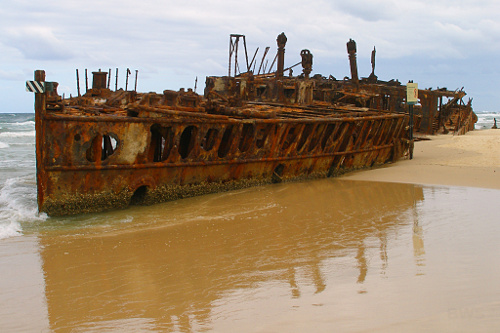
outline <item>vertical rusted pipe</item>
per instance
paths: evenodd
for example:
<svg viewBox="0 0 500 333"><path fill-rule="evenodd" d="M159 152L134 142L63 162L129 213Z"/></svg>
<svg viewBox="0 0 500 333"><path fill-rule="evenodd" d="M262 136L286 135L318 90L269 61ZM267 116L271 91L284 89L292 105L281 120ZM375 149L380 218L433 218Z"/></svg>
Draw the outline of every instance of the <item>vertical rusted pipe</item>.
<svg viewBox="0 0 500 333"><path fill-rule="evenodd" d="M77 83L77 87L78 97L82 96L81 95L80 90L79 73L78 69L77 68L76 71L76 75Z"/></svg>
<svg viewBox="0 0 500 333"><path fill-rule="evenodd" d="M232 44L233 46L232 39L232 35L230 35L229 51L229 55L228 72L228 77L232 76L231 75L231 69L232 53Z"/></svg>
<svg viewBox="0 0 500 333"><path fill-rule="evenodd" d="M115 84L115 91L119 90L117 89L118 81L118 68L116 68Z"/></svg>
<svg viewBox="0 0 500 333"><path fill-rule="evenodd" d="M285 46L287 41L287 37L285 35L283 31L277 38L278 52L277 56L278 58L277 68L276 77L278 78L283 78L284 62Z"/></svg>
<svg viewBox="0 0 500 333"><path fill-rule="evenodd" d="M128 89L128 80L129 76L131 73L130 69L128 68L127 67L126 74L126 80L125 91L129 90Z"/></svg>
<svg viewBox="0 0 500 333"><path fill-rule="evenodd" d="M109 68L108 76L107 89L110 89L110 82L112 71L111 73L111 68Z"/></svg>
<svg viewBox="0 0 500 333"><path fill-rule="evenodd" d="M43 120L45 115L46 107L46 93L35 93L35 118L36 140L36 165L37 187L37 201L39 210L41 211L45 195L44 191L45 187L45 175L43 163L44 161L43 149L44 145L44 124ZM45 82L45 71L41 70L36 70L34 73L34 80L40 82Z"/></svg>
<svg viewBox="0 0 500 333"><path fill-rule="evenodd" d="M236 37L235 48L235 52L234 50L235 56L235 60L234 77L238 76L237 75L237 70L239 70L238 61L238 50L239 40L239 36Z"/></svg>
<svg viewBox="0 0 500 333"><path fill-rule="evenodd" d="M86 92L88 92L88 78L87 69L85 69L85 76L86 88Z"/></svg>
<svg viewBox="0 0 500 333"><path fill-rule="evenodd" d="M359 82L357 67L356 56L356 42L353 40L351 38L347 44L347 49L349 58L351 73L351 79L353 83L358 84Z"/></svg>
<svg viewBox="0 0 500 333"><path fill-rule="evenodd" d="M135 80L134 91L137 92L137 86L138 74L138 70L135 70Z"/></svg>

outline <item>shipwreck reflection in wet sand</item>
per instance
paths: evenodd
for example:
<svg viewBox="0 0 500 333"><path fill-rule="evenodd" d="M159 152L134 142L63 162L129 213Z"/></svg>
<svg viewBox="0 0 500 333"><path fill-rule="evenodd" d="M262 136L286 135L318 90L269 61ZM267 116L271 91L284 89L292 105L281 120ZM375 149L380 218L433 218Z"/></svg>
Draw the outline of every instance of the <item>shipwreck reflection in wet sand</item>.
<svg viewBox="0 0 500 333"><path fill-rule="evenodd" d="M96 329L127 327L188 331L213 328L213 323L232 315L219 311L229 305L234 313L248 311L249 298L259 297L288 306L286 299L300 299L302 294L321 293L328 287L325 276L339 283L359 283L361 293L367 292L363 287L368 271L367 249L379 249L381 275L389 263L387 241L399 233L406 233L413 228L416 265L423 265L423 241L413 214L415 204L423 200L423 188L412 185L324 180L296 184L285 184L190 199L115 214L133 214L134 226L127 226L112 232L100 232L99 227L63 232L47 232L40 237L49 318L52 329L57 331L76 327Z"/></svg>

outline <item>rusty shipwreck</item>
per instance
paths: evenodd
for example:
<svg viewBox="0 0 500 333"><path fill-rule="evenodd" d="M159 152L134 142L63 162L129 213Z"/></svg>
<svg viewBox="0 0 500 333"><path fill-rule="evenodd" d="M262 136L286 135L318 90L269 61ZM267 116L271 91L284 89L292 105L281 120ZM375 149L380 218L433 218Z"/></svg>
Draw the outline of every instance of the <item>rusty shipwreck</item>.
<svg viewBox="0 0 500 333"><path fill-rule="evenodd" d="M177 91L166 90L162 93L141 93L120 89L110 90L108 72L94 71L92 86L81 96L64 98L57 94L57 82L45 82L45 71L35 71L35 82L44 85L45 89L35 94L36 150L38 205L40 211L52 215L64 215L99 211L126 207L131 204L147 204L268 183L308 178L334 176L351 170L376 166L407 156L413 148L412 130L430 133L450 128L460 133L472 129L474 121L471 103L462 103L463 91L451 92L447 90L422 91L421 105L411 120L405 108L404 85L378 81L372 74L368 79L358 79L355 60L348 44L352 78L341 80L319 76L310 77L313 57L307 49L301 52L303 72L298 76L285 75L284 59L285 35L281 33L277 38L276 70L265 73L256 72L246 58L247 71L237 74L238 62L234 60L235 75L231 75L232 56L237 54L238 40L244 40L244 35L230 35L229 76L207 78L204 96L200 96L190 89ZM443 104L443 96L450 100Z"/></svg>

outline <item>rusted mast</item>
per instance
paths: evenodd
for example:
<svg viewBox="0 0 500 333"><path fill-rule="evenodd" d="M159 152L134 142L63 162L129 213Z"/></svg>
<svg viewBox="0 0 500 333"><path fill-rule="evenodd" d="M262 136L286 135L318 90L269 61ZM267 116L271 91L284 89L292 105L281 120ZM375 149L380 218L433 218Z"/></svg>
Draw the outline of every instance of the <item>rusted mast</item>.
<svg viewBox="0 0 500 333"><path fill-rule="evenodd" d="M356 42L353 40L351 38L347 44L347 49L349 58L351 73L351 79L354 84L358 84L359 82L357 67L356 56Z"/></svg>
<svg viewBox="0 0 500 333"><path fill-rule="evenodd" d="M42 164L44 160L43 152L45 132L43 120L46 110L46 93L35 93L35 118L36 140L36 165L37 187L37 199L38 207L41 208L44 201L45 190L44 188L45 182L43 178L44 177L43 166ZM34 80L40 82L45 82L45 71L41 70L36 70L34 73Z"/></svg>

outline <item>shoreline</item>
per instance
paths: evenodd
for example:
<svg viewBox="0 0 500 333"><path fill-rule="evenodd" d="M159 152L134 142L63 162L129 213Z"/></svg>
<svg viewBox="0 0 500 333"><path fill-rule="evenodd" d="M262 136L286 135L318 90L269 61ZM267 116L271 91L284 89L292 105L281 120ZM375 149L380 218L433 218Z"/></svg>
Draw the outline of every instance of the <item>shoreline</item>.
<svg viewBox="0 0 500 333"><path fill-rule="evenodd" d="M494 129L475 130L463 135L455 135L451 134L430 136L425 140L415 142L413 160L406 159L374 169L357 171L343 175L340 179L408 183L426 185L437 185L475 187L493 189L500 189L500 130Z"/></svg>

